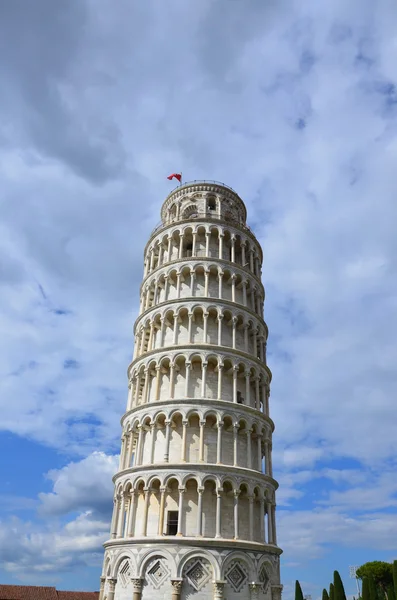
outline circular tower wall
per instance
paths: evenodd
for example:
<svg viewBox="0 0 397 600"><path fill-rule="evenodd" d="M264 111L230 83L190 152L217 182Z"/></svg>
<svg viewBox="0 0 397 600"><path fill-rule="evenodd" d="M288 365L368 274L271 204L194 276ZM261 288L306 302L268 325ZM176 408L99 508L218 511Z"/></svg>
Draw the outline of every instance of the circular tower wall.
<svg viewBox="0 0 397 600"><path fill-rule="evenodd" d="M126 412L122 419L122 443L119 469L114 477L115 493L110 539L105 543L105 555L101 583L101 600L169 598L175 600L245 599L276 600L281 594L275 512L275 492L278 484L273 477L271 455L274 426L269 413L269 389L271 374L266 362L267 327L263 317L264 289L261 280L262 249L246 222L246 206L235 192L223 184L193 181L178 187L166 199L161 210L162 222L152 233L144 252L144 274L141 290L140 312L135 324L135 343L133 359L128 368L129 391Z"/></svg>

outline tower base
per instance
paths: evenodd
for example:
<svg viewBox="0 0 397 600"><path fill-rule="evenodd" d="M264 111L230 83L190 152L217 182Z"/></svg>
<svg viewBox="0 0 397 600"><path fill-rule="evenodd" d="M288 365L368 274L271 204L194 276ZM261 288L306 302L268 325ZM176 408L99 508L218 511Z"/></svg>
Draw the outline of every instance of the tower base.
<svg viewBox="0 0 397 600"><path fill-rule="evenodd" d="M281 600L282 587L280 583L279 558L281 551L278 547L261 545L261 550L254 548L260 544L248 544L246 549L241 547L241 543L231 541L217 544L217 540L202 540L198 543L185 538L182 543L171 538L160 538L147 543L120 540L106 543L104 569L101 580L100 600L254 600Z"/></svg>

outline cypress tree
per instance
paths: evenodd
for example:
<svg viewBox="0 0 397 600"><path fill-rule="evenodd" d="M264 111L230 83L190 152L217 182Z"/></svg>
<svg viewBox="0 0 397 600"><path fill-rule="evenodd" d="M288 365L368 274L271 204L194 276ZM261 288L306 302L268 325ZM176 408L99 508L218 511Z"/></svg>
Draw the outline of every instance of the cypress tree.
<svg viewBox="0 0 397 600"><path fill-rule="evenodd" d="M296 580L295 591L295 600L304 600L303 593L300 584L298 580Z"/></svg>
<svg viewBox="0 0 397 600"><path fill-rule="evenodd" d="M387 600L395 600L395 592L393 584L390 584L387 589L387 594L386 592L387 598Z"/></svg>
<svg viewBox="0 0 397 600"><path fill-rule="evenodd" d="M332 582L330 585L329 598L329 600L335 600L334 588L334 584Z"/></svg>
<svg viewBox="0 0 397 600"><path fill-rule="evenodd" d="M346 600L346 597L344 589L343 583L339 574L338 571L334 571L334 594L335 600Z"/></svg>
<svg viewBox="0 0 397 600"><path fill-rule="evenodd" d="M330 600L328 593L326 589L323 589L322 596L322 600Z"/></svg>
<svg viewBox="0 0 397 600"><path fill-rule="evenodd" d="M364 577L363 581L362 582L362 600L371 600L370 595L370 590L368 577Z"/></svg>
<svg viewBox="0 0 397 600"><path fill-rule="evenodd" d="M393 579L394 590L395 600L397 600L397 561L396 559L393 563L392 569Z"/></svg>
<svg viewBox="0 0 397 600"><path fill-rule="evenodd" d="M378 600L378 595L376 586L375 581L372 575L371 574L368 576L369 592L370 596L370 600Z"/></svg>

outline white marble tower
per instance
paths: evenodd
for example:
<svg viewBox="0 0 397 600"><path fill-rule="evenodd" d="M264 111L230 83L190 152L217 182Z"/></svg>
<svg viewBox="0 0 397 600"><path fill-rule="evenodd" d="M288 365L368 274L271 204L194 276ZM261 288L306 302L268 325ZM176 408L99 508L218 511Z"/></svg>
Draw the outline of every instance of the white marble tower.
<svg viewBox="0 0 397 600"><path fill-rule="evenodd" d="M122 419L122 444L119 469L114 477L115 493L110 539L106 542L99 600L246 600L279 600L281 596L279 565L280 550L276 539L275 494L277 483L273 478L271 454L274 425L269 414L269 388L271 373L266 364L267 327L263 319L264 289L261 282L262 249L246 222L246 208L239 196L228 186L217 182L197 181L181 185L169 194L161 208L161 224L153 231L145 250L140 312L135 324L135 347L133 359L128 369L129 389L127 409Z"/></svg>

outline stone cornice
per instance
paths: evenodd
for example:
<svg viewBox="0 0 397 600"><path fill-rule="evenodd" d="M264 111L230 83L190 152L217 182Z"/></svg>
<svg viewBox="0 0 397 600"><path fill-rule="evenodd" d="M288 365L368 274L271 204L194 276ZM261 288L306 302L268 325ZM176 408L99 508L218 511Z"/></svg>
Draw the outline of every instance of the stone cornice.
<svg viewBox="0 0 397 600"><path fill-rule="evenodd" d="M197 256L193 257L184 257L175 259L158 266L149 273L142 281L140 288L140 294L144 286L149 279L155 274L160 274L162 269L167 270L171 267L176 266L180 263L184 267L191 263L212 263L236 272L247 277L247 279L252 279L259 285L264 301L266 296L264 286L260 277L256 276L252 271L245 270L242 266L237 264L237 263L215 257L202 257Z"/></svg>
<svg viewBox="0 0 397 600"><path fill-rule="evenodd" d="M269 367L259 359L245 352L225 346L219 346L212 344L193 344L186 345L166 346L146 352L132 361L128 367L127 372L127 377L130 378L130 372L133 367L141 362L145 362L147 359L157 355L168 354L170 358L176 353L180 354L185 353L191 354L197 350L197 352L203 351L224 356L225 358L232 357L240 357L246 361L248 360L262 369L268 374L268 383L270 384L272 378L272 374Z"/></svg>
<svg viewBox="0 0 397 600"><path fill-rule="evenodd" d="M193 226L196 224L201 225L211 224L215 226L218 225L232 232L233 231L239 235L244 234L251 239L251 241L255 243L259 252L261 263L263 262L263 250L258 240L252 230L248 226L244 226L237 223L233 223L221 217L218 218L204 217L191 218L172 221L171 223L164 223L157 227L152 233L144 249L144 256L145 256L149 246L159 234L164 235L167 229L177 228L184 225Z"/></svg>
<svg viewBox="0 0 397 600"><path fill-rule="evenodd" d="M263 317L259 315L251 309L241 304L229 300L206 297L198 297L192 296L190 297L185 297L178 299L173 299L162 302L151 307L146 310L139 315L138 316L134 324L133 332L135 333L137 323L149 315L152 311L156 311L160 308L169 306L173 304L180 304L187 303L200 304L202 302L214 305L223 306L231 310L236 310L237 309L250 315L263 324L268 333L268 327Z"/></svg>
<svg viewBox="0 0 397 600"><path fill-rule="evenodd" d="M121 538L113 540L107 540L103 545L105 549L121 547L130 547L136 545L141 547L153 548L161 545L186 546L184 545L200 548L207 548L223 550L228 549L234 550L239 549L255 552L260 552L277 555L278 556L282 554L282 549L275 545L271 544L263 544L256 542L245 541L240 539L236 540L226 540L210 538L204 538L177 536L154 536L150 537L139 537Z"/></svg>
<svg viewBox="0 0 397 600"><path fill-rule="evenodd" d="M275 426L273 420L255 408L248 406L224 400L225 401L220 401L212 399L183 398L181 399L173 399L153 402L135 407L125 413L120 421L122 428L126 419L141 412L146 412L150 408L157 410L163 407L175 407L187 405L194 405L197 407L202 406L217 409L215 410L224 411L230 409L231 412L237 412L241 413L242 417L246 417L247 414L256 419L261 420L265 423L270 425L272 432L274 432Z"/></svg>
<svg viewBox="0 0 397 600"><path fill-rule="evenodd" d="M140 473L163 472L173 472L194 474L194 472L210 474L227 474L234 475L247 480L260 483L269 483L276 491L280 485L274 478L253 469L231 465L210 463L205 462L201 463L182 463L161 463L141 465L135 467L131 467L118 472L113 476L112 481L115 482L120 479L122 479L127 475L139 475Z"/></svg>

